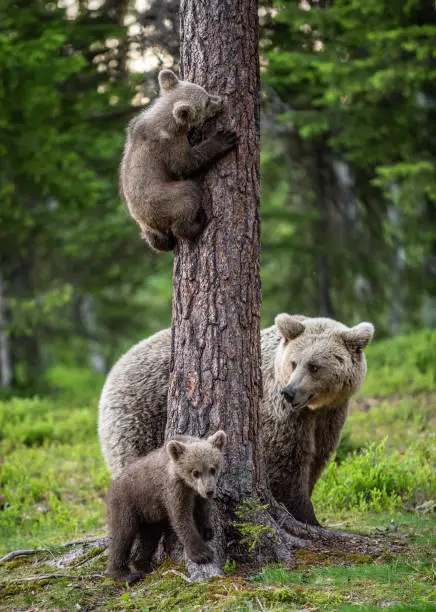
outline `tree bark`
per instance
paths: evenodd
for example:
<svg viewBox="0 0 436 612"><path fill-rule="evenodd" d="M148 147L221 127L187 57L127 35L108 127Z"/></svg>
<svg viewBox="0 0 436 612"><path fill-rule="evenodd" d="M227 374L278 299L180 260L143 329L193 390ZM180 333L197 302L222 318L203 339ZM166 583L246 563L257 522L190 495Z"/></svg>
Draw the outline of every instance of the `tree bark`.
<svg viewBox="0 0 436 612"><path fill-rule="evenodd" d="M11 359L9 338L7 333L6 312L4 282L0 274L0 385L4 388L11 388L12 374Z"/></svg>
<svg viewBox="0 0 436 612"><path fill-rule="evenodd" d="M168 400L167 440L178 434L205 436L221 429L227 431L228 443L216 506L214 550L216 554L214 563L203 566L187 563L192 578L199 579L218 574L224 559L229 556L244 558L244 548L238 544L240 539L233 525L236 507L245 499L257 497L269 507L257 512L253 522L269 527L256 548L258 563L288 559L294 546L306 546L313 537L325 543L341 537L320 528L310 528L297 522L272 497L267 480L262 450L259 405L261 392L260 348L259 203L259 102L258 7L256 0L211 0L206 3L189 0L181 0L181 77L204 86L210 93L225 97L225 107L215 124L234 127L239 137L237 149L218 162L200 179L203 187L203 203L209 223L195 245L182 241L176 246L173 277L172 340L172 358ZM217 126L207 125L203 130L203 137ZM174 545L167 542L166 550L175 555Z"/></svg>
<svg viewBox="0 0 436 612"><path fill-rule="evenodd" d="M267 489L264 465L259 442L259 401L261 390L260 353L259 202L259 81L257 0L213 0L207 3L186 0L181 2L181 77L204 86L210 93L225 97L225 108L216 123L236 129L239 139L237 148L218 163L203 177L204 207L210 223L196 244L179 243L175 252L174 272L172 365L169 392L169 411L166 435L167 439L177 434L189 434L203 437L220 429L226 430L228 438L225 466L220 481L216 533L217 566L221 563L228 552L226 545L234 511L241 501ZM212 129L210 125L205 128L205 134Z"/></svg>

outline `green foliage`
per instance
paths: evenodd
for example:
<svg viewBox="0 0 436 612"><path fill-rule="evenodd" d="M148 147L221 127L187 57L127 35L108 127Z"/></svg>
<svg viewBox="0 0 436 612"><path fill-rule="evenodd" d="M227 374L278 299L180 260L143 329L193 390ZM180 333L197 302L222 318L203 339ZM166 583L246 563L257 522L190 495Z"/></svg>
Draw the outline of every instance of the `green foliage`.
<svg viewBox="0 0 436 612"><path fill-rule="evenodd" d="M291 570L278 566L267 566L253 579L242 579L233 560L227 560L225 577L200 584L187 584L179 575L167 572L175 566L165 564L139 584L128 588L103 577L107 557L96 557L90 565L81 566L79 557L70 577L11 584L11 579L65 572L31 559L0 565L0 592L4 609L25 609L30 606L49 609L85 607L128 610L161 609L254 610L261 604L265 610L301 609L306 608L327 611L362 609L374 612L384 605L394 610L431 610L435 570L431 552L434 545L434 517L416 509L422 502L436 498L433 422L436 417L434 393L424 386L412 396L391 396L372 404L373 398L360 398L348 420L348 440L340 466L331 463L316 487L314 495L315 508L323 522L336 528L373 534L375 529L390 534L389 527L391 519L408 548L406 554L371 559L365 555L304 550L297 553L297 566ZM19 548L41 547L47 551L41 555L46 560L56 553L56 543L105 532L105 497L110 479L101 457L96 434L97 396L101 379L81 370L58 365L49 371L48 381L57 388L55 397L14 398L0 402L0 455L5 457L0 474L0 493L6 497L6 506L0 512L0 554ZM243 503L238 516L247 545L256 550L265 538L275 537L261 521L268 507L253 498ZM378 380L381 395L398 365L391 339L374 344L375 354L389 354L385 374ZM417 363L422 352L421 334L413 334L401 344L411 364ZM400 392L408 391L409 378L405 377ZM349 453L352 448L361 448L359 453Z"/></svg>
<svg viewBox="0 0 436 612"><path fill-rule="evenodd" d="M127 27L123 25L126 8L123 2L115 9L110 2L100 2L97 8L85 2L77 5L77 15L72 16L65 4L45 1L34 3L25 9L18 3L7 0L1 7L0 69L3 77L0 89L0 150L3 160L0 170L2 205L0 215L0 281L4 299L0 309L11 347L12 384L31 392L41 389L41 375L49 364L60 359L85 366L88 354L98 350L102 358L110 359L121 350L120 345L140 330L145 334L169 322L169 301L156 309L153 293L145 299L137 297L138 288L148 287L146 277L162 272L170 288L169 258L161 257L159 263L146 248L118 196L118 170L126 124L133 112L132 101L139 87L138 79L126 71L130 49ZM147 311L152 314L150 324L146 319Z"/></svg>
<svg viewBox="0 0 436 612"><path fill-rule="evenodd" d="M241 502L235 513L239 520L238 522L234 522L233 525L239 532L242 536L241 543L246 545L250 553L260 549L266 538L271 538L276 536L272 528L262 524L262 516L268 508L268 504L262 505L259 498L247 498Z"/></svg>
<svg viewBox="0 0 436 612"><path fill-rule="evenodd" d="M45 375L45 381L53 394L60 395L63 405L68 403L72 406L82 406L88 404L95 404L103 386L105 378L104 375L95 373L86 368L70 367L63 365L54 365L48 369Z"/></svg>
<svg viewBox="0 0 436 612"><path fill-rule="evenodd" d="M280 301L281 307L312 314L331 314L350 323L359 319L372 319L382 334L410 330L424 320L434 325L434 272L432 260L434 249L436 188L435 89L434 46L436 20L431 0L413 0L395 7L388 1L339 0L332 3L280 0L274 3L274 14L266 25L263 47L266 51L263 74L266 89L268 124L276 129L264 135L262 156L264 233L264 287L267 300L274 295L274 302L265 305L265 311ZM287 230L281 239L278 229L283 224ZM278 279L286 284L280 291ZM272 281L266 268L274 273Z"/></svg>
<svg viewBox="0 0 436 612"><path fill-rule="evenodd" d="M417 333L393 338L384 342L375 342L366 349L368 372L362 391L362 395L382 397L397 393L406 392L410 394L421 391L433 391L436 386L436 331L427 330Z"/></svg>
<svg viewBox="0 0 436 612"><path fill-rule="evenodd" d="M334 461L329 465L315 489L313 497L315 507L320 507L325 512L339 512L352 510L360 513L390 511L406 506L413 507L425 500L430 499L436 495L436 477L434 470L436 458L435 449L430 438L412 443L404 454L394 451L387 454L384 442L370 444L364 451L347 456L339 466Z"/></svg>

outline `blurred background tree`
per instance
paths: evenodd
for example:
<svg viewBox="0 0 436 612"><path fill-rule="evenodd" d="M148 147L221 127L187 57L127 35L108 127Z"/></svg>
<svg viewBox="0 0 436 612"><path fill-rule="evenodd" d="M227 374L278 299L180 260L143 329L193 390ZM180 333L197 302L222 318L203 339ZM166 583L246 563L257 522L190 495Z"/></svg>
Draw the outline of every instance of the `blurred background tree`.
<svg viewBox="0 0 436 612"><path fill-rule="evenodd" d="M398 4L382 0L264 1L261 11L263 102L262 133L262 240L263 326L269 325L277 311L333 316L350 325L365 318L374 322L381 337L435 324L436 258L436 11L432 0L411 0ZM130 1L6 2L0 7L0 154L0 384L30 392L44 385L47 369L54 363L85 366L102 372L133 342L170 324L172 256L150 253L118 197L118 168L126 125L130 117L156 94L156 72L162 67L178 67L178 2L171 0Z"/></svg>

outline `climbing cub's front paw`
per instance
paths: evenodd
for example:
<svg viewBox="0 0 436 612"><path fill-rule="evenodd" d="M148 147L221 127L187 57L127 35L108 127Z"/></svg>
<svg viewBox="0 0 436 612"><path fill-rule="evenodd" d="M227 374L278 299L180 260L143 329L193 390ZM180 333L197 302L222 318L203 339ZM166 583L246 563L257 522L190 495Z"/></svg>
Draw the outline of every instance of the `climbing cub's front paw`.
<svg viewBox="0 0 436 612"><path fill-rule="evenodd" d="M238 140L238 136L234 130L225 128L221 128L217 130L213 136L213 138L217 143L221 151L227 151L235 147Z"/></svg>
<svg viewBox="0 0 436 612"><path fill-rule="evenodd" d="M213 559L214 555L212 550L209 546L205 545L203 547L188 551L187 555L191 561L199 564L210 563Z"/></svg>

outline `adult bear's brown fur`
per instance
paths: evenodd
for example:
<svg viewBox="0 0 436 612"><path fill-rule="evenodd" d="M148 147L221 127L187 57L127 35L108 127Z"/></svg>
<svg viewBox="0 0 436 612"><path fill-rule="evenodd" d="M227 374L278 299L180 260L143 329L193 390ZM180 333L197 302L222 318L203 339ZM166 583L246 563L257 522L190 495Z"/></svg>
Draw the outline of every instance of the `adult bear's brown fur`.
<svg viewBox="0 0 436 612"><path fill-rule="evenodd" d="M214 495L221 466L226 437L224 431L219 431L205 440L187 436L180 436L130 465L112 485L108 497L108 520L111 539L108 568L108 574L125 582L132 582L142 577L150 568L150 561L162 534L172 528L184 546L187 556L193 561L199 563L211 562L214 553L205 542L214 536L210 520L210 500ZM129 565L132 544L138 535L139 547L135 561L135 572L130 572Z"/></svg>
<svg viewBox="0 0 436 612"><path fill-rule="evenodd" d="M318 524L310 498L314 486L339 441L351 397L360 388L366 373L366 363L363 349L371 340L374 330L370 323L361 323L351 328L331 319L282 314L276 318L276 325L263 330L261 336L263 395L260 406L261 431L268 474L274 495L300 521ZM113 477L117 476L123 468L137 458L162 444L167 420L167 399L171 352L171 330L164 330L132 347L117 363L109 374L100 398L99 433L103 454Z"/></svg>
<svg viewBox="0 0 436 612"><path fill-rule="evenodd" d="M204 229L206 218L201 205L201 190L193 180L174 180L189 177L234 147L237 139L233 130L222 129L196 146L190 147L187 136L188 126L200 123L217 114L223 105L221 99L208 93L205 89L192 83L180 81L171 70L162 70L159 75L160 95L149 108L142 112L129 123L120 173L120 192L132 216L141 228L143 236L155 251L168 251L173 249L176 238L192 240Z"/></svg>

